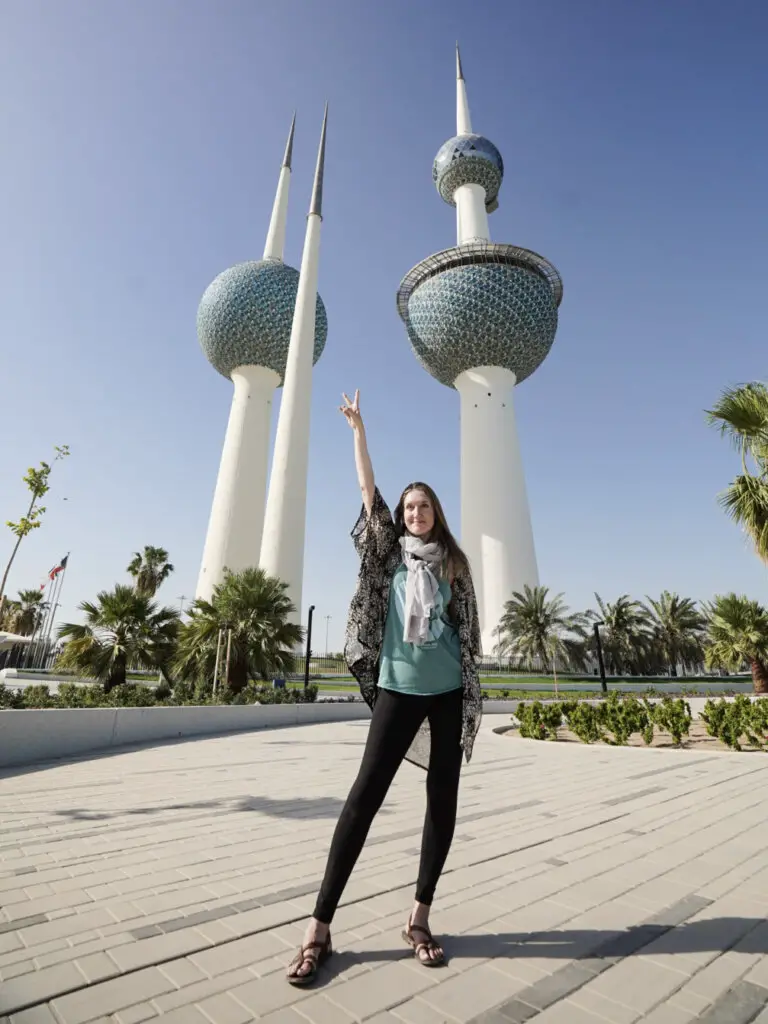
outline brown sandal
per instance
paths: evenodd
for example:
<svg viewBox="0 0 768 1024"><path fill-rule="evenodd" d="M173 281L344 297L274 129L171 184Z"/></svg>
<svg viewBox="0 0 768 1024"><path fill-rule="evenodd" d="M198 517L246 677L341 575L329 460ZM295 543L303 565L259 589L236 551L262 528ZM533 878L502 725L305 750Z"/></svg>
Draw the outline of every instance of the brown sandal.
<svg viewBox="0 0 768 1024"><path fill-rule="evenodd" d="M414 925L409 919L408 927L402 932L402 937L405 941L414 951L415 957L422 966L429 968L444 966L446 962L444 953L428 928ZM426 938L426 942L418 942L414 937L414 932L418 932ZM439 951L439 956L433 958L430 954L434 951ZM422 952L427 952L426 958L422 957Z"/></svg>
<svg viewBox="0 0 768 1024"><path fill-rule="evenodd" d="M317 977L319 968L331 957L333 952L330 931L323 942L314 942L300 948L297 954L288 966L287 980L292 986L303 987L313 984ZM291 974L292 970L301 968L305 964L310 964L310 970L304 974Z"/></svg>

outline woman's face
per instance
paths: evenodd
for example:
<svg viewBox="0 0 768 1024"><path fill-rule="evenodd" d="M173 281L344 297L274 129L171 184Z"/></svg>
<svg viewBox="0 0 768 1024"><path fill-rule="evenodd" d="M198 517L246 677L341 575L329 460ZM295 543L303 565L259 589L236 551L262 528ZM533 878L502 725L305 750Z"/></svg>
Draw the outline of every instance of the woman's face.
<svg viewBox="0 0 768 1024"><path fill-rule="evenodd" d="M435 520L434 508L430 499L424 492L417 488L408 492L405 497L403 511L405 527L411 535L425 539L431 532L434 526Z"/></svg>

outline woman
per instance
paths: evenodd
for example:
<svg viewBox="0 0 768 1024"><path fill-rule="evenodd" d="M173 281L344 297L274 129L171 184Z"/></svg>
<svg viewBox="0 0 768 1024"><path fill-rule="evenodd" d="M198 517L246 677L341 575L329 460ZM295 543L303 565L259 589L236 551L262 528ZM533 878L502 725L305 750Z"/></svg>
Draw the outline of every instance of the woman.
<svg viewBox="0 0 768 1024"><path fill-rule="evenodd" d="M319 896L302 945L287 971L290 984L305 986L315 981L318 969L331 954L330 924L373 821L402 762L406 758L427 771L427 804L415 905L402 935L425 968L444 964L444 952L429 930L429 911L454 833L462 752L469 762L482 711L476 660L480 654L480 634L475 596L467 560L449 530L439 501L430 487L416 482L405 489L392 516L375 484L357 392L353 402L345 395L341 410L353 431L356 466L364 504L352 536L361 560L357 589L350 607L345 648L346 660L373 712L361 767L336 827Z"/></svg>

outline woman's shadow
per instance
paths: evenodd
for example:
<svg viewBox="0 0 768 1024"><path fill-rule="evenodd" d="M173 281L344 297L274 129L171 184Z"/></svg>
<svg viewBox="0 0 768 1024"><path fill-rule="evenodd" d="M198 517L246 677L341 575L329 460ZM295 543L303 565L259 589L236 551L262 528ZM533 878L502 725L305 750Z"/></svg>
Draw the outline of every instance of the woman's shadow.
<svg viewBox="0 0 768 1024"><path fill-rule="evenodd" d="M445 951L447 968L455 960L550 958L565 962L589 960L595 973L628 956L642 956L651 942L655 946L647 955L675 954L722 953L738 943L739 951L748 954L768 954L768 921L764 918L721 917L681 924L673 928L654 924L642 924L621 932L601 930L553 930L535 933L514 932L478 935L442 935L439 940ZM365 952L365 940L359 940L360 950L338 950L319 974L317 986L326 986L341 978L356 965L398 961L414 957L414 953L404 946Z"/></svg>

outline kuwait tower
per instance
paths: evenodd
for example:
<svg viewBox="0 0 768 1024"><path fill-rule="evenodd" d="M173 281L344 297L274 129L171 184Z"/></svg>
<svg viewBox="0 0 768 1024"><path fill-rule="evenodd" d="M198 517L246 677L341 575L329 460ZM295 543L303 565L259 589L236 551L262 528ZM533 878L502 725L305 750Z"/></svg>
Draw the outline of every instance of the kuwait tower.
<svg viewBox="0 0 768 1024"><path fill-rule="evenodd" d="M418 361L435 379L459 392L461 452L461 544L469 557L475 582L484 650L491 652L504 605L514 591L539 583L532 528L514 413L514 388L538 368L549 352L555 337L563 285L557 270L545 259L531 250L490 240L489 215L496 210L504 169L501 154L490 140L473 132L464 77L457 46L457 133L438 150L433 167L433 181L441 198L456 209L457 245L426 258L404 277L397 295L397 308Z"/></svg>
<svg viewBox="0 0 768 1024"><path fill-rule="evenodd" d="M219 274L204 293L197 314L197 330L202 349L212 366L235 385L195 597L210 600L214 586L222 581L225 567L235 572L259 565L264 522L272 404L275 391L286 379L298 292L302 291L299 272L283 262L295 119L288 138L262 260L241 263ZM302 304L303 340L309 330L310 368L323 352L328 331L325 307L316 291L317 270L315 265L310 312L306 284ZM303 533L299 542L303 554Z"/></svg>

